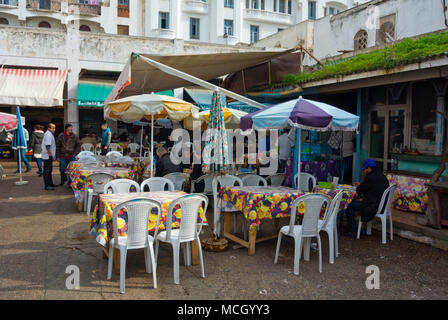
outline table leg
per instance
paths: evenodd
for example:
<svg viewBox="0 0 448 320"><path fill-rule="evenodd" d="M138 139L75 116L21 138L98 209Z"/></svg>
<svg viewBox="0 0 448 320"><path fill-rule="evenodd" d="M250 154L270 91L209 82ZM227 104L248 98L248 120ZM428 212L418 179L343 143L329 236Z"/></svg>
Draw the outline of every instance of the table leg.
<svg viewBox="0 0 448 320"><path fill-rule="evenodd" d="M78 201L80 202L77 202L77 208L78 212L83 212L84 210L83 206L83 202L82 201Z"/></svg>
<svg viewBox="0 0 448 320"><path fill-rule="evenodd" d="M198 265L199 263L199 256L198 245L196 240L192 240L194 241L191 241L191 261L192 265Z"/></svg>
<svg viewBox="0 0 448 320"><path fill-rule="evenodd" d="M231 223L231 214L230 212L226 212L224 216L224 232L230 233Z"/></svg>
<svg viewBox="0 0 448 320"><path fill-rule="evenodd" d="M257 232L256 228L252 228L254 229L250 229L249 234L249 246L248 255L255 255L255 251L256 237L256 232Z"/></svg>
<svg viewBox="0 0 448 320"><path fill-rule="evenodd" d="M120 250L115 248L114 251L113 264L114 268L113 268L116 274L120 274Z"/></svg>

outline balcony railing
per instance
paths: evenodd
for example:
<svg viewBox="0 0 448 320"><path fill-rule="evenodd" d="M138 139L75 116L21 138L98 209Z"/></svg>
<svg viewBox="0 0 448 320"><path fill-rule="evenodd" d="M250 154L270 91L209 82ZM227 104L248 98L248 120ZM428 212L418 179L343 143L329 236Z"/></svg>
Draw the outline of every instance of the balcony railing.
<svg viewBox="0 0 448 320"><path fill-rule="evenodd" d="M118 17L122 17L129 18L130 14L129 13L129 5L117 5L117 15Z"/></svg>
<svg viewBox="0 0 448 320"><path fill-rule="evenodd" d="M57 0L28 0L27 4L27 8L37 10L43 10L56 11L56 12L61 10L61 0L55 1Z"/></svg>
<svg viewBox="0 0 448 320"><path fill-rule="evenodd" d="M101 14L101 5L99 4L87 4L81 3L80 4L78 0L69 0L68 5L69 3L69 12L72 14L88 15L95 16L100 16Z"/></svg>
<svg viewBox="0 0 448 320"><path fill-rule="evenodd" d="M18 0L0 0L0 5L3 6L18 6Z"/></svg>
<svg viewBox="0 0 448 320"><path fill-rule="evenodd" d="M264 10L247 8L245 10L245 18L249 20L259 21L264 22L273 22L285 24L293 24L294 22L292 15L285 13L276 12Z"/></svg>

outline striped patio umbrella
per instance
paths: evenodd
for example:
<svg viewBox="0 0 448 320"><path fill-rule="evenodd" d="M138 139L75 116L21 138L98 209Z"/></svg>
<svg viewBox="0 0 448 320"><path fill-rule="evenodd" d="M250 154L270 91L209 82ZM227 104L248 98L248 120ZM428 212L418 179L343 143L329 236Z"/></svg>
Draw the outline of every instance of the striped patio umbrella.
<svg viewBox="0 0 448 320"><path fill-rule="evenodd" d="M5 131L6 132L12 131L17 129L18 120L17 115L6 113L0 113L0 133ZM21 118L22 123L24 123L26 118L22 117Z"/></svg>
<svg viewBox="0 0 448 320"><path fill-rule="evenodd" d="M27 145L24 136L21 116L20 113L20 109L21 108L17 107L16 115L17 119L17 127L14 133L13 146L12 144L13 149L18 151L19 168L19 172L20 180L16 182L16 185L23 185L28 183L28 181L23 181L22 178L22 151L23 149L27 149Z"/></svg>

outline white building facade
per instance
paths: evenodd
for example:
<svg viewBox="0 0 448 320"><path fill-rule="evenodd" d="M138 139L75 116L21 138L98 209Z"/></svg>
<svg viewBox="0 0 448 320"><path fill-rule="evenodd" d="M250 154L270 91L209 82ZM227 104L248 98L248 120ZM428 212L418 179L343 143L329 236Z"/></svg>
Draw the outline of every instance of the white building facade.
<svg viewBox="0 0 448 320"><path fill-rule="evenodd" d="M0 24L7 24L13 26L38 27L60 30L67 30L67 24L74 15L79 16L80 30L98 33L104 33L172 39L181 39L195 41L224 44L251 43L276 33L308 19L313 20L329 15L336 14L366 1L342 0L335 1L319 0L310 1L306 0L107 0L103 1L97 0L0 0Z"/></svg>

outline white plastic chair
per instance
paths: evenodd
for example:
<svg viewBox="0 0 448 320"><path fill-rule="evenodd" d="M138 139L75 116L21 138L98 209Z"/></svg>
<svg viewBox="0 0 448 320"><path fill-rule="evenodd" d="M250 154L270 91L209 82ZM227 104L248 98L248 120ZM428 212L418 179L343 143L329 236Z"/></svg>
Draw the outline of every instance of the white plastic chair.
<svg viewBox="0 0 448 320"><path fill-rule="evenodd" d="M184 186L186 182L190 179L189 175L179 172L175 172L173 173L169 173L162 177L172 181L176 190L184 190Z"/></svg>
<svg viewBox="0 0 448 320"><path fill-rule="evenodd" d="M205 277L203 257L202 252L200 239L199 238L208 204L208 198L201 194L189 194L176 199L169 204L167 211L166 230L159 233L155 238L156 242L155 251L156 263L157 263L159 244L160 241L170 243L173 248L174 283L179 285L179 251L181 243L185 243L184 254L184 260L186 265L191 265L191 258L189 244L190 241L197 241L198 247L201 271L201 277ZM180 228L172 230L172 217L174 213L174 209L176 205L180 205L181 217ZM200 224L198 225L197 220L199 209L204 202L204 214Z"/></svg>
<svg viewBox="0 0 448 320"><path fill-rule="evenodd" d="M127 149L129 149L129 153L137 153L140 148L140 145L136 143L129 143L131 144L127 145Z"/></svg>
<svg viewBox="0 0 448 320"><path fill-rule="evenodd" d="M109 148L110 151L115 151L121 153L122 156L123 154L123 148L117 143L110 143Z"/></svg>
<svg viewBox="0 0 448 320"><path fill-rule="evenodd" d="M116 159L116 161L114 162L121 164L131 164L131 165L135 163L135 162L131 157L127 156L121 156L120 158Z"/></svg>
<svg viewBox="0 0 448 320"><path fill-rule="evenodd" d="M81 151L89 151L93 153L94 152L94 148L93 144L89 143L85 143L81 145Z"/></svg>
<svg viewBox="0 0 448 320"><path fill-rule="evenodd" d="M115 162L122 157L123 157L123 154L119 152L115 151L110 151L106 154L105 161L106 162L110 163Z"/></svg>
<svg viewBox="0 0 448 320"><path fill-rule="evenodd" d="M335 196L332 200L326 212L324 219L318 221L318 227L319 231L324 231L328 234L329 242L329 263L334 265L334 257L338 255L338 244L337 221L337 216L342 198L343 194L343 190L340 190ZM307 248L307 253L304 254L307 258L309 255L309 245L305 247Z"/></svg>
<svg viewBox="0 0 448 320"><path fill-rule="evenodd" d="M312 192L317 183L316 182L316 178L312 175L308 173L302 173L304 172L300 173L300 180L299 182L297 181L298 177L298 173L294 176L296 188L298 184L299 183L299 189L302 191L308 192ZM312 184L310 189L310 179Z"/></svg>
<svg viewBox="0 0 448 320"><path fill-rule="evenodd" d="M278 173L280 174L271 175L265 178L268 183L268 185L275 186L282 186L286 178L286 174L282 173Z"/></svg>
<svg viewBox="0 0 448 320"><path fill-rule="evenodd" d="M191 183L191 193L195 193L196 191L196 184L201 183L199 182L204 181L204 190L200 193L207 195L212 195L213 193L213 188L212 184L213 180L213 176L211 175L202 175L202 176L195 180L192 180Z"/></svg>
<svg viewBox="0 0 448 320"><path fill-rule="evenodd" d="M94 153L90 151L85 150L80 152L75 156L79 158L84 157L95 157L95 154Z"/></svg>
<svg viewBox="0 0 448 320"><path fill-rule="evenodd" d="M174 185L172 181L165 178L159 177L153 177L143 181L141 184L140 190L145 193L145 186L148 186L149 190L149 192L166 191L174 191L175 189ZM168 190L164 190L167 186Z"/></svg>
<svg viewBox="0 0 448 320"><path fill-rule="evenodd" d="M105 173L95 173L86 177L85 184L85 198L84 196L85 202L85 208L88 216L90 215L91 205L93 196L98 196L104 192L104 187L109 181L115 179L112 175ZM88 188L88 181L92 180L93 188Z"/></svg>
<svg viewBox="0 0 448 320"><path fill-rule="evenodd" d="M159 225L162 210L160 204L156 201L148 199L134 199L122 203L116 206L113 211L113 218L114 238L110 239L109 246L108 273L107 279L110 280L112 277L112 268L113 264L114 248L120 249L120 293L125 293L125 278L127 250L138 249L144 249L146 273L153 273L153 287L157 289L156 262L154 251L154 238L148 234L148 229L149 215L153 207L157 209L157 225ZM125 207L128 218L128 223L127 236L118 236L118 212ZM157 233L157 228L155 232Z"/></svg>
<svg viewBox="0 0 448 320"><path fill-rule="evenodd" d="M242 186L244 185L242 180L238 177L233 175L225 175L221 176L218 176L217 179L218 186L222 188L226 187L230 187L238 185L238 186ZM214 208L218 208L218 206L217 193L219 191L219 187L217 187L217 192L213 192L214 198ZM221 226L220 219L218 219L218 223L217 227L218 233L218 237L220 234ZM236 216L235 215L234 222L234 232L236 232L237 226Z"/></svg>
<svg viewBox="0 0 448 320"><path fill-rule="evenodd" d="M104 189L103 193L110 193L110 191L112 191L111 193L130 193L133 186L135 189L134 193L135 192L140 192L140 185L136 182L132 180L128 179L116 179L111 181L109 181L104 187Z"/></svg>
<svg viewBox="0 0 448 320"><path fill-rule="evenodd" d="M384 191L375 217L379 217L381 219L382 227L382 244L386 244L387 235L386 237L387 229L387 217L389 217L390 227L390 239L393 240L393 224L391 210L392 201L394 200L397 185L393 184ZM371 233L372 224L373 220L372 220L367 223L367 234L370 235ZM359 239L362 225L361 217L358 224L357 239ZM387 202L385 201L387 196Z"/></svg>
<svg viewBox="0 0 448 320"><path fill-rule="evenodd" d="M279 232L275 256L274 263L277 264L281 241L283 235L293 237L295 249L294 258L294 274L299 275L299 264L301 256L304 239L315 237L317 238L319 254L319 272L322 272L322 259L321 240L319 234L318 223L321 210L324 204L326 203L327 209L331 199L327 196L322 194L313 193L311 194L307 194L300 197L295 200L292 205L289 225L282 227ZM301 225L295 225L297 209L298 204L303 202L305 206L305 211Z"/></svg>
<svg viewBox="0 0 448 320"><path fill-rule="evenodd" d="M78 158L77 162L79 162L85 164L89 163L93 163L97 164L98 162L94 155L92 156L84 154L82 156Z"/></svg>
<svg viewBox="0 0 448 320"><path fill-rule="evenodd" d="M263 186L267 186L267 181L262 177L258 175L252 174L246 174L248 175L244 175L241 179L243 183L244 186L260 186L260 182Z"/></svg>

